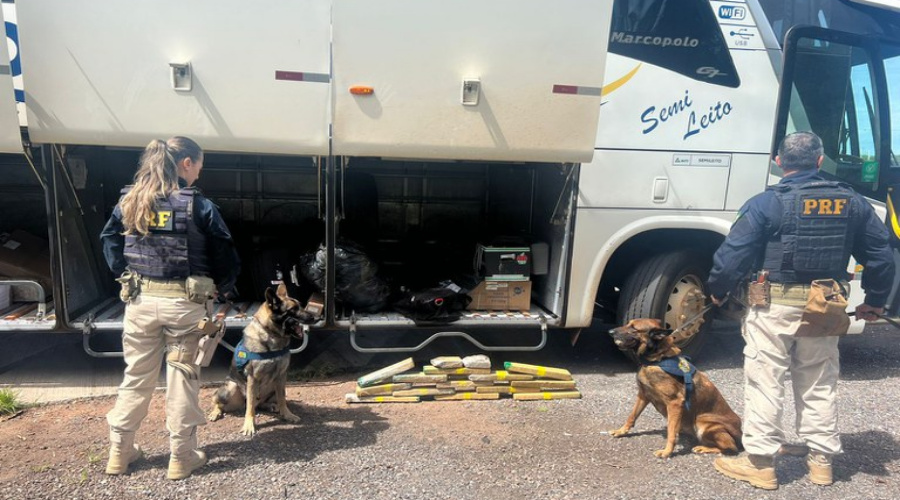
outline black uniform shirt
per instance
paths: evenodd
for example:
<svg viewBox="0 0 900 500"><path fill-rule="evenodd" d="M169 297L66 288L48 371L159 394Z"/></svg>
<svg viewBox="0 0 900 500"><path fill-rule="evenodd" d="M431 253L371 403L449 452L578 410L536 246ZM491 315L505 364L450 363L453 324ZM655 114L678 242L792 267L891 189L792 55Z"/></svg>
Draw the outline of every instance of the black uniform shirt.
<svg viewBox="0 0 900 500"><path fill-rule="evenodd" d="M207 251L213 279L216 283L220 294L224 294L233 291L240 269L240 260L234 245L231 234L220 214L216 205L197 191L194 195L193 222L207 238ZM126 269L127 263L124 257L124 227L120 208L118 203L100 236L103 247L104 256L110 269L115 276L120 276ZM179 178L179 187L186 187L185 182Z"/></svg>
<svg viewBox="0 0 900 500"><path fill-rule="evenodd" d="M718 298L723 298L746 278L755 265L759 265L767 243L774 233L781 227L784 208L774 192L768 190L749 199L740 210L738 216L725 240L715 254L708 284L712 295ZM887 229L868 202L860 194L855 194L851 200L851 223L860 229L856 233L856 241L852 242L851 253L856 260L865 267L862 279L862 286L866 293L865 303L874 307L884 307L890 293L894 274L894 262ZM797 172L783 178L779 184L797 184L824 180L815 170Z"/></svg>

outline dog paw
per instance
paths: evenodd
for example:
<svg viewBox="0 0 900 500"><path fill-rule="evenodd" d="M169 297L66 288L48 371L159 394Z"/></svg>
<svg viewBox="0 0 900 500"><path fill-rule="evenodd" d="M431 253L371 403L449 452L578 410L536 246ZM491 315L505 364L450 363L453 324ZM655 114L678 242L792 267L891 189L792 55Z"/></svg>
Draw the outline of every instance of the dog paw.
<svg viewBox="0 0 900 500"><path fill-rule="evenodd" d="M223 412L218 408L216 408L209 412L207 416L207 420L212 422L215 421L219 420L223 416Z"/></svg>
<svg viewBox="0 0 900 500"><path fill-rule="evenodd" d="M246 422L243 427L241 433L246 436L253 436L256 432L255 425L251 422Z"/></svg>
<svg viewBox="0 0 900 500"><path fill-rule="evenodd" d="M293 423L297 423L301 422L301 418L294 414L288 411L286 412L281 414L281 418L286 421Z"/></svg>
<svg viewBox="0 0 900 500"><path fill-rule="evenodd" d="M720 449L711 447L701 446L696 446L692 448L692 452L698 454L721 454L722 452Z"/></svg>
<svg viewBox="0 0 900 500"><path fill-rule="evenodd" d="M662 459L666 459L670 457L672 453L673 452L664 449L662 450L658 450L654 452L654 455L658 458Z"/></svg>
<svg viewBox="0 0 900 500"><path fill-rule="evenodd" d="M613 437L621 437L627 434L628 434L629 430L627 429L620 429L622 428L614 430L609 431L609 435Z"/></svg>

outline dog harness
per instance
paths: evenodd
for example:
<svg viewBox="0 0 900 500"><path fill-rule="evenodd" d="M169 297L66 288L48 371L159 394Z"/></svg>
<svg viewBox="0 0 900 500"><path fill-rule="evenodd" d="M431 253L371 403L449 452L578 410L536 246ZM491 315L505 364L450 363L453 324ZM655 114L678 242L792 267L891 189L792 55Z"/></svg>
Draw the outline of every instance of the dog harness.
<svg viewBox="0 0 900 500"><path fill-rule="evenodd" d="M242 339L235 348L233 360L234 359L235 366L238 371L243 371L244 367L252 360L264 360L276 358L287 354L291 351L287 347L281 350L275 351L270 351L259 353L247 350Z"/></svg>
<svg viewBox="0 0 900 500"><path fill-rule="evenodd" d="M682 378L684 381L686 392L685 401L684 405L686 409L690 409L690 402L694 391L693 376L696 372L696 368L690 361L689 356L678 356L664 359L654 363L650 363L649 366L657 366L666 372L674 376Z"/></svg>

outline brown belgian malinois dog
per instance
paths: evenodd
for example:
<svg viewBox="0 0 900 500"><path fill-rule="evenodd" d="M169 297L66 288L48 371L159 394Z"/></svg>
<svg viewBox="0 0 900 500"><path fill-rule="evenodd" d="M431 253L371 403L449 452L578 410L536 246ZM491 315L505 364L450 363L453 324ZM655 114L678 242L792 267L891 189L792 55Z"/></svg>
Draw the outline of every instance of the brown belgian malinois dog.
<svg viewBox="0 0 900 500"><path fill-rule="evenodd" d="M652 404L667 420L667 439L665 448L654 452L658 458L669 458L673 452L679 432L694 436L699 444L691 450L695 453L736 453L741 445L741 421L706 375L692 366L685 358L680 356L681 350L674 344L670 330L664 329L660 321L655 319L634 319L624 326L609 330L619 350L632 352L642 363L637 375L638 389L636 402L632 412L622 427L609 432L614 437L624 436L631 430L637 419L648 404ZM683 375L691 373L693 390L689 396L685 379L667 372L664 368L676 367Z"/></svg>

